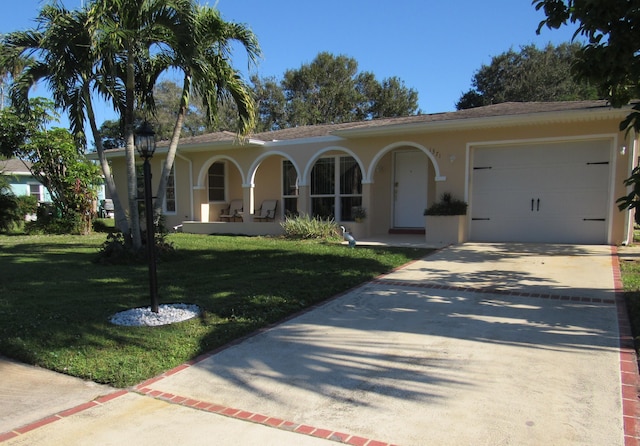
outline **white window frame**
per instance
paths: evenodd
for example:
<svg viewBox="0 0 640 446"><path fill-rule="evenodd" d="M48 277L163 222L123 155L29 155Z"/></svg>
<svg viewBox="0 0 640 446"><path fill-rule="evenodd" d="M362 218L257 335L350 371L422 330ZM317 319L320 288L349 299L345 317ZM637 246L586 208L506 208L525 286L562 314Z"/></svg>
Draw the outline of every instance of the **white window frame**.
<svg viewBox="0 0 640 446"><path fill-rule="evenodd" d="M163 205L163 212L167 215L173 215L177 214L178 205L177 201L176 186L177 182L176 181L176 175L175 162L172 167L171 171L167 179L167 186L164 200ZM168 193L171 188L173 189L173 198L172 200L174 204L174 210L170 212L167 208L167 202L169 201L167 197Z"/></svg>
<svg viewBox="0 0 640 446"><path fill-rule="evenodd" d="M344 158L348 158L353 159L357 167L360 168L360 167L356 160L351 155L337 154L337 155L322 157L315 161L317 162L321 160L328 159L332 159L334 164L334 176L333 193L327 194L314 194L310 189L311 209L312 214L315 215L315 211L313 207L314 198L333 198L334 202L334 207L333 218L337 221L355 221L353 220L342 220L342 198L350 197L355 198L359 197L362 202L362 192L359 194L341 194L341 160ZM311 183L311 188L314 186ZM362 177L362 172L360 172L360 173Z"/></svg>
<svg viewBox="0 0 640 446"><path fill-rule="evenodd" d="M227 162L223 160L220 160L213 163L209 167L207 171L207 197L210 203L227 203L228 183L227 185L228 177L227 173L228 169ZM210 196L211 188L210 179L210 175L209 171L213 165L218 163L222 164L223 168L223 185L224 183L223 190L223 196L222 200L211 200Z"/></svg>

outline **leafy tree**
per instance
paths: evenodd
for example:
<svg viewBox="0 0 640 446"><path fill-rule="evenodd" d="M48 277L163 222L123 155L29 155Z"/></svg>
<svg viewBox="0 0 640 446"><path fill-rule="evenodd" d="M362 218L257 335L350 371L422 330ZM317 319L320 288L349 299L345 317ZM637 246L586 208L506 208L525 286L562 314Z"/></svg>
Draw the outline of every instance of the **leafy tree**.
<svg viewBox="0 0 640 446"><path fill-rule="evenodd" d="M283 128L304 125L347 122L382 117L407 116L416 113L418 96L415 91L406 87L402 81L395 77L386 79L380 84L370 72L358 72L358 65L355 59L342 55L336 56L323 51L309 64L302 65L299 69L286 71L280 85L284 95L284 112L278 110L281 99L274 89L273 80L267 81L264 85L271 90L262 89L260 93L267 93L266 98L265 110L261 116L267 116L269 121L274 122L273 128Z"/></svg>
<svg viewBox="0 0 640 446"><path fill-rule="evenodd" d="M10 108L6 108L0 111L0 147L14 146L12 155L31 162L30 169L32 175L49 190L55 206L68 221L77 220L81 222L80 232L89 233L93 212L93 203L97 196L97 185L101 181L98 167L86 160L75 139L68 130L59 128L46 129L52 117L53 104L45 99L32 100L33 112L27 117ZM17 126L15 122L21 122L22 126ZM11 134L16 128L18 133Z"/></svg>
<svg viewBox="0 0 640 446"><path fill-rule="evenodd" d="M575 35L581 35L586 38L586 44L578 51L574 71L577 76L590 81L599 86L614 107L621 107L640 94L640 38L639 34L640 27L639 0L618 1L598 0L585 1L567 0L533 0L536 10L543 10L547 18L540 22L537 33L545 26L558 29L570 22L579 25ZM633 112L623 123L623 128L633 127L636 131L640 130L640 105L636 105Z"/></svg>
<svg viewBox="0 0 640 446"><path fill-rule="evenodd" d="M152 120L157 139L167 140L171 137L176 120L177 109L179 111L182 90L175 82L164 80L154 87L154 99L156 112ZM186 109L181 136L193 136L205 133L207 131L208 123L202 102L199 97L192 95L189 105Z"/></svg>
<svg viewBox="0 0 640 446"><path fill-rule="evenodd" d="M407 88L402 80L395 76L393 77L384 79L382 83L366 96L372 101L368 113L368 117L372 118L393 117L404 116L414 114L417 108L418 98L417 91Z"/></svg>
<svg viewBox="0 0 640 446"><path fill-rule="evenodd" d="M484 65L473 75L472 84L474 88L463 94L456 104L457 110L505 102L585 100L584 99L598 99L597 89L585 80L580 81L573 78L571 68L582 45L576 43L572 44L563 43L556 47L550 44L541 50L534 45L525 45L517 52L512 49L494 57L489 65Z"/></svg>
<svg viewBox="0 0 640 446"><path fill-rule="evenodd" d="M570 23L579 25L575 34L586 38L586 43L578 52L573 71L578 77L585 79L599 86L600 91L605 92L610 103L615 107L620 107L629 103L632 98L638 98L640 93L640 13L640 0L617 1L603 0L533 0L536 10L542 10L547 17L539 23L538 32L545 26L551 29L557 29ZM625 183L633 191L618 200L619 210L640 208L640 168L636 167ZM640 103L635 104L632 111L620 125L621 130L632 129L637 133L640 129ZM638 221L638 211L635 217Z"/></svg>
<svg viewBox="0 0 640 446"><path fill-rule="evenodd" d="M258 121L258 131L267 131L280 129L288 120L285 105L286 101L284 93L275 77L261 78L254 75L251 79L253 86L253 90L257 105Z"/></svg>
<svg viewBox="0 0 640 446"><path fill-rule="evenodd" d="M119 120L105 120L100 127L99 131L101 138L103 148L108 150L111 149L115 149L124 147L125 143L123 128Z"/></svg>
<svg viewBox="0 0 640 446"><path fill-rule="evenodd" d="M346 122L356 120L356 106L362 100L356 89L357 63L354 59L342 55L335 57L329 53L320 53L312 63L301 66L298 70L289 70L285 72L282 85L287 103L289 126Z"/></svg>
<svg viewBox="0 0 640 446"><path fill-rule="evenodd" d="M58 118L51 101L43 98L35 98L30 101L30 107L27 113L17 113L15 109L7 108L0 110L0 157L9 158L20 156L20 148L37 133L41 131L45 128L47 123Z"/></svg>

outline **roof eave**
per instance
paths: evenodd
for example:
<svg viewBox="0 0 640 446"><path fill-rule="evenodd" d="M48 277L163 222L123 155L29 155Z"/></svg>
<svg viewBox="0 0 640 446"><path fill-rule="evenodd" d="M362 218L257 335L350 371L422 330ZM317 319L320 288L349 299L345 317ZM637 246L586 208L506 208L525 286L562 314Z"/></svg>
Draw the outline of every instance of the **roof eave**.
<svg viewBox="0 0 640 446"><path fill-rule="evenodd" d="M377 127L364 127L352 129L338 130L332 133L345 138L391 135L413 133L431 133L455 130L468 130L529 125L533 125L613 119L623 119L629 112L629 107L618 109L609 108L605 109L589 109L530 113L511 115L458 119L402 124L393 124Z"/></svg>

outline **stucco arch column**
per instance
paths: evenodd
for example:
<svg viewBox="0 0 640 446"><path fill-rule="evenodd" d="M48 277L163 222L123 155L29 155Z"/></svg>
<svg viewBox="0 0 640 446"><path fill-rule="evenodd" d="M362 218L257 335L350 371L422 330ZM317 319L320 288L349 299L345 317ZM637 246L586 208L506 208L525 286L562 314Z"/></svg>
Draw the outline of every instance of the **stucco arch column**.
<svg viewBox="0 0 640 446"><path fill-rule="evenodd" d="M208 192L206 188L199 186L194 186L192 193L194 197L196 203L200 205L194 210L200 215L195 215L194 220L202 222L208 222L211 220L209 218L210 212L208 196Z"/></svg>
<svg viewBox="0 0 640 446"><path fill-rule="evenodd" d="M310 187L307 185L299 185L298 192L297 209L299 214L305 214L310 215L311 213Z"/></svg>
<svg viewBox="0 0 640 446"><path fill-rule="evenodd" d="M253 220L255 209L254 188L254 184L243 184L243 222L253 222Z"/></svg>
<svg viewBox="0 0 640 446"><path fill-rule="evenodd" d="M364 208L367 213L367 217L361 222L362 228L362 234L366 237L371 236L371 228L372 226L371 221L374 209L373 211L372 207L373 203L371 189L372 191L372 183L368 182L362 182L362 208Z"/></svg>

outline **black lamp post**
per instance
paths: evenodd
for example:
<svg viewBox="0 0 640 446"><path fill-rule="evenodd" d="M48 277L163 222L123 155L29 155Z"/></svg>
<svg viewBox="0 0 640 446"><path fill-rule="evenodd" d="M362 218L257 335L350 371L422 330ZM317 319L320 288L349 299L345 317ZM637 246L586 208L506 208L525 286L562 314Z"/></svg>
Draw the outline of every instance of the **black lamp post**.
<svg viewBox="0 0 640 446"><path fill-rule="evenodd" d="M149 161L152 157L156 148L155 137L155 133L149 123L146 121L135 131L135 145L139 154L144 160L144 184L145 204L147 247L149 274L149 286L151 302L151 311L157 314L159 310L157 286L157 278L155 252L155 231L152 198L151 173L151 169Z"/></svg>

